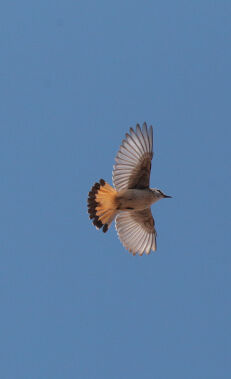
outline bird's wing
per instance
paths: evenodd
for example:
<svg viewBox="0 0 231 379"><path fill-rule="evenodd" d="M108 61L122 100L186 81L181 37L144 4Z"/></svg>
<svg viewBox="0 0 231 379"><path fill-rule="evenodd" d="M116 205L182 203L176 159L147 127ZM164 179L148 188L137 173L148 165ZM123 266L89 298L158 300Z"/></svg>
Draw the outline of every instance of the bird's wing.
<svg viewBox="0 0 231 379"><path fill-rule="evenodd" d="M116 228L118 236L124 247L135 255L137 252L140 256L144 253L149 254L151 250L156 251L156 235L155 224L150 208L138 211L134 211L122 212L117 215L116 220Z"/></svg>
<svg viewBox="0 0 231 379"><path fill-rule="evenodd" d="M118 191L135 188L140 189L148 188L149 186L151 166L151 162L153 155L153 130L151 125L148 130L146 123L144 123L142 129L142 131L138 123L135 131L130 127L130 134L126 133L126 139L124 139L115 159L116 163L113 168L113 182L116 189Z"/></svg>

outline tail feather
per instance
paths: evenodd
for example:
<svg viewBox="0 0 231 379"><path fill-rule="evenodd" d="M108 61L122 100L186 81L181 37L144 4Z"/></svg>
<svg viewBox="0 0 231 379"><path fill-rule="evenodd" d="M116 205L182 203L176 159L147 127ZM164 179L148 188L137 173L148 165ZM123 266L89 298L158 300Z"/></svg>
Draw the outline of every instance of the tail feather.
<svg viewBox="0 0 231 379"><path fill-rule="evenodd" d="M93 220L93 224L99 229L103 227L103 232L106 232L115 217L117 212L116 209L116 198L117 194L116 190L102 179L100 179L99 183L95 183L91 189L88 195L88 209L89 217Z"/></svg>

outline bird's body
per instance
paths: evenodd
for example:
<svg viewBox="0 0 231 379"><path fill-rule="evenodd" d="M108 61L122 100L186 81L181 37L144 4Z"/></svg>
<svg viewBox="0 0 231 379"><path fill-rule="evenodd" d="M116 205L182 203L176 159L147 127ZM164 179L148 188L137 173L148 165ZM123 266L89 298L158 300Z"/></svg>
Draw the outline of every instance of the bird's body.
<svg viewBox="0 0 231 379"><path fill-rule="evenodd" d="M120 191L117 194L116 200L118 204L117 209L122 211L131 210L142 210L148 208L155 202L158 200L154 195L152 191L148 188L146 189L128 189Z"/></svg>
<svg viewBox="0 0 231 379"><path fill-rule="evenodd" d="M114 219L116 220L116 227L118 235L121 241L126 248L135 255L138 252L141 256L145 251L147 255L152 250L156 251L156 233L154 220L151 213L150 206L161 198L169 198L163 192L157 189L149 187L151 166L151 162L153 155L153 135L152 126L148 129L146 123L144 123L142 129L137 123L136 132L130 127L130 134L126 133L126 138L122 143L116 157L116 163L113 170L113 178L114 188L102 179L97 183L94 184L88 196L88 213L94 224L97 228L102 228L105 233Z"/></svg>

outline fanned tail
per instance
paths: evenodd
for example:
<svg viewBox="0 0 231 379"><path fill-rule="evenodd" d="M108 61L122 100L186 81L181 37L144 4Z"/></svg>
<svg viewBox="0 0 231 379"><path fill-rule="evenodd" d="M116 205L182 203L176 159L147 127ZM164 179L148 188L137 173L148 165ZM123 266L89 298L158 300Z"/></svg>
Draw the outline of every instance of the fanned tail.
<svg viewBox="0 0 231 379"><path fill-rule="evenodd" d="M112 186L107 183L102 179L100 179L99 183L95 183L91 189L88 195L88 210L89 216L93 221L93 225L95 225L97 229L103 228L103 232L106 233L110 225L115 217L117 212L116 209L116 200L117 192Z"/></svg>

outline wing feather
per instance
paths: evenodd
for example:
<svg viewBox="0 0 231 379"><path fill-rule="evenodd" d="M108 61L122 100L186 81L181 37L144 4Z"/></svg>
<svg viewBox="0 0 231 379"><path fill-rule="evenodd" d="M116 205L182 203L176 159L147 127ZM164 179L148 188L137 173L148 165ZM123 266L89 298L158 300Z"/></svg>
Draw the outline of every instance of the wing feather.
<svg viewBox="0 0 231 379"><path fill-rule="evenodd" d="M131 188L138 188L140 189L149 187L151 166L151 162L153 155L153 131L151 125L148 130L146 123L144 123L141 129L138 123L136 129L130 128L130 134L126 132L126 139L124 139L115 159L116 163L113 168L113 182L116 189L118 191Z"/></svg>
<svg viewBox="0 0 231 379"><path fill-rule="evenodd" d="M116 220L116 228L118 236L124 247L134 254L138 253L140 256L144 253L149 254L151 250L156 251L156 233L154 220L151 212L150 208L144 210L140 211L134 211L122 212L117 215Z"/></svg>

